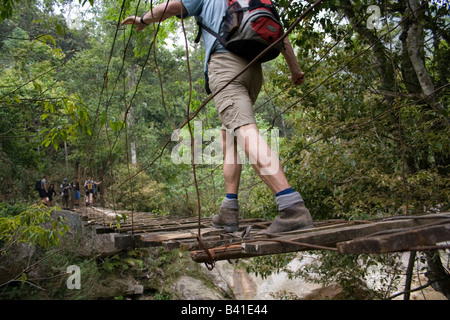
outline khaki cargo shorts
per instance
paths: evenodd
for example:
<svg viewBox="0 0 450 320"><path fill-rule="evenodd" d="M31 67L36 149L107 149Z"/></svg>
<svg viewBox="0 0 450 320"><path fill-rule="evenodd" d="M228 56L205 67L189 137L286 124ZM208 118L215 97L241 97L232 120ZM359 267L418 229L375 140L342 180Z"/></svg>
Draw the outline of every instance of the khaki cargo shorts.
<svg viewBox="0 0 450 320"><path fill-rule="evenodd" d="M220 118L222 122L222 129L235 130L244 125L256 123L253 106L260 92L263 82L262 68L260 63L256 63L247 70L214 97L215 106ZM242 58L232 53L215 53L211 56L208 67L209 86L213 94L219 90L248 65L249 61Z"/></svg>

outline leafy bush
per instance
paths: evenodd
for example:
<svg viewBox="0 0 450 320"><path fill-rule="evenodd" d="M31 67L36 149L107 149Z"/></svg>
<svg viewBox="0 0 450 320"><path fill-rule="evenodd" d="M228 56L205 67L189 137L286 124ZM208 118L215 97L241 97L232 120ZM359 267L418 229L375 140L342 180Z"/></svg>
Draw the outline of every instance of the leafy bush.
<svg viewBox="0 0 450 320"><path fill-rule="evenodd" d="M122 209L149 212L160 211L165 203L165 196L163 192L164 185L150 179L150 178L146 172L139 172L139 168L134 166L119 165L117 168L115 181L111 187L111 191L108 195L108 201L114 204L115 207Z"/></svg>
<svg viewBox="0 0 450 320"><path fill-rule="evenodd" d="M9 217L7 216L0 217L0 255L6 252L10 247L16 243L21 242L29 243L35 245L39 245L45 248L59 245L61 236L66 232L69 231L69 227L60 220L56 220L51 217L51 212L55 209L53 208L49 209L43 206L31 206L24 211L18 214Z"/></svg>
<svg viewBox="0 0 450 320"><path fill-rule="evenodd" d="M5 202L0 202L0 218L3 217L12 217L17 215L27 210L28 206L27 204L21 203L9 204Z"/></svg>

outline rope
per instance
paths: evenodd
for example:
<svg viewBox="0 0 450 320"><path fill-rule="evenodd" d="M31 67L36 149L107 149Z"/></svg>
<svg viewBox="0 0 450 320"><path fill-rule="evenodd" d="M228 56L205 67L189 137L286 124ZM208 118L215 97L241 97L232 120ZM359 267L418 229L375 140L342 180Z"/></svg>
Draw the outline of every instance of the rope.
<svg viewBox="0 0 450 320"><path fill-rule="evenodd" d="M202 239L201 232L201 204L199 188L197 178L195 159L194 155L195 151L194 144L195 144L194 137L191 126L190 121L190 107L192 96L192 77L191 72L188 46L184 23L184 18L182 13L180 12L182 28L184 36L185 41L186 55L186 61L188 70L189 86L189 92L187 108L186 114L187 118L187 123L190 136L191 154L191 160L193 175L194 183L196 192L197 202L198 226L197 240L199 244L200 248L202 248L208 256L210 261L214 260L210 251L204 243ZM214 262L210 263L205 263L207 269L211 271L214 267Z"/></svg>

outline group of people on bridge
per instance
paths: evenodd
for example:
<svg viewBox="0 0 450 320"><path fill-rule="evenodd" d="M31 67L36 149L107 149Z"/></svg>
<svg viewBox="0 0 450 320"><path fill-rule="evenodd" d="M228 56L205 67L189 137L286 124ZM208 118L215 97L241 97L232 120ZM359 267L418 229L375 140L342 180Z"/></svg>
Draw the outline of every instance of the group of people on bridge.
<svg viewBox="0 0 450 320"><path fill-rule="evenodd" d="M76 206L80 206L81 192L80 183L76 181L68 182L68 178L64 178L61 184L60 183L59 193L56 192L54 184L48 182L47 178L45 175L42 179L36 182L35 188L38 192L42 203L48 206L52 206L54 197L60 194L62 203L62 209L72 209ZM97 198L99 190L98 185L102 183L97 181L90 177L84 182L85 196L85 206L93 205L96 198Z"/></svg>

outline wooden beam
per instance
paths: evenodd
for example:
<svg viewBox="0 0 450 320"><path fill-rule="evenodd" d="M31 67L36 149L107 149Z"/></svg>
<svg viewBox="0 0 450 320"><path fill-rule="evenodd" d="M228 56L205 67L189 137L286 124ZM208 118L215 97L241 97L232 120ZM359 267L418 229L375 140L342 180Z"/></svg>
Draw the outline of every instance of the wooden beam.
<svg viewBox="0 0 450 320"><path fill-rule="evenodd" d="M209 249L209 251L214 261L232 259L249 258L259 256L259 254L254 254L245 252L240 244L233 245L217 247ZM192 260L196 262L201 263L211 262L208 255L205 250L197 250L190 252Z"/></svg>
<svg viewBox="0 0 450 320"><path fill-rule="evenodd" d="M434 244L434 240L448 241L448 228L445 224L450 224L450 214L442 214L419 216L399 216L362 221L351 221L337 220L317 221L314 228L300 230L274 235L262 235L257 232L267 227L271 222L260 219L245 219L240 221L240 230L233 233L228 233L223 230L211 227L211 218L201 220L201 233L203 242L215 260L235 259L300 251L305 250L332 250L345 254L389 252L407 250L408 248ZM198 228L198 222L196 218L182 219L170 219L163 218L146 221L135 221L134 226L140 225L131 232L124 232L117 235L115 241L116 247L122 249L144 247L161 246L167 250L179 248L186 251L191 251L191 258L197 262L209 262L209 257L204 248L200 246L197 238ZM98 233L111 231L106 224ZM248 233L247 226L252 226L252 231ZM243 238L243 229L247 237ZM126 229L121 231L130 230L128 224Z"/></svg>
<svg viewBox="0 0 450 320"><path fill-rule="evenodd" d="M277 241L269 242L266 241L246 243L243 248L246 253L253 254L264 255L284 253L310 249L310 247L300 244L295 244L296 242L327 247L335 247L337 243L350 240L378 232L388 230L413 227L419 224L416 220L412 219L383 221L353 225L349 223L343 226L334 228L328 228L324 230L317 228L306 230L292 234L287 233L276 237Z"/></svg>
<svg viewBox="0 0 450 320"><path fill-rule="evenodd" d="M423 247L446 241L450 241L450 223L440 225L426 226L398 232L394 233L356 239L339 243L337 245L338 252L342 254L365 254L382 253L406 251L414 247Z"/></svg>
<svg viewBox="0 0 450 320"><path fill-rule="evenodd" d="M108 227L107 226L95 225L95 233L97 234L101 234L114 233L116 229Z"/></svg>

